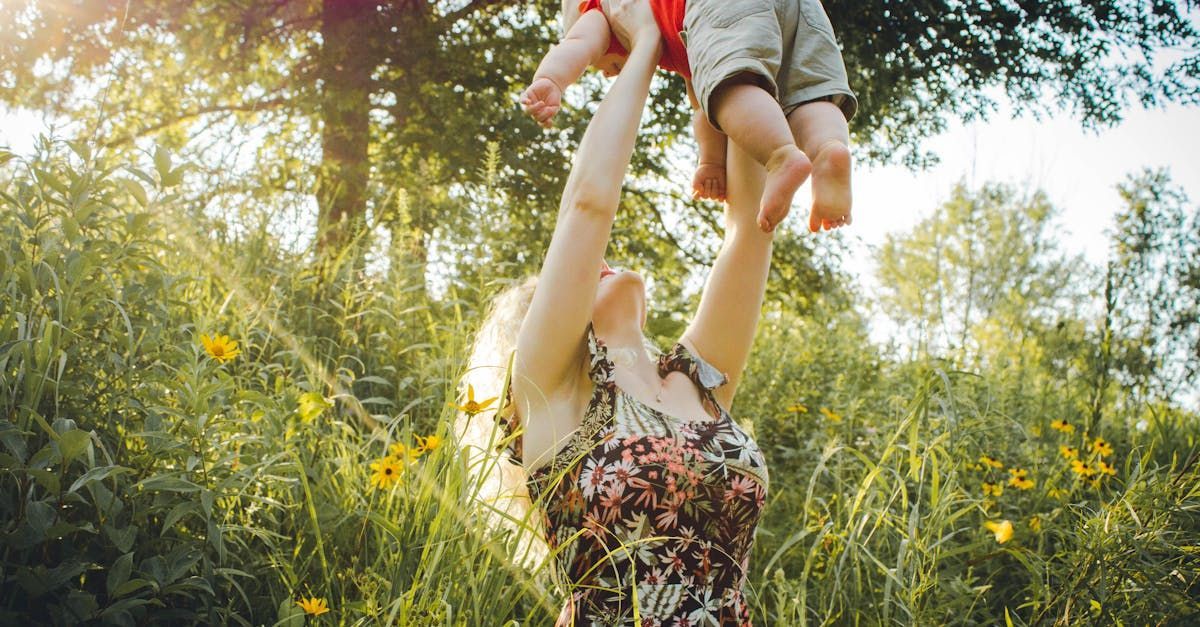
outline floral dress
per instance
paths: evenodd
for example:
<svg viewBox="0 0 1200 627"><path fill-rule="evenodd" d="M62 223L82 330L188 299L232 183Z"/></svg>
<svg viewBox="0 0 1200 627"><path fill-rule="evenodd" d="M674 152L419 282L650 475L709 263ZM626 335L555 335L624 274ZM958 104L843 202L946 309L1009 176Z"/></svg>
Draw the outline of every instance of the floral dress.
<svg viewBox="0 0 1200 627"><path fill-rule="evenodd" d="M742 595L754 533L767 496L768 474L763 454L754 441L713 398L712 390L726 383L728 377L678 343L657 361L660 377L676 371L686 374L697 385L709 416L690 420L665 414L625 393L615 384L613 363L589 324L587 334L594 390L580 427L551 461L529 474L530 497L540 503L548 542L573 589L562 610L555 627L628 625L676 627L750 625L749 611ZM515 438L508 449L518 463L522 460L520 438ZM634 604L641 622L635 623Z"/></svg>

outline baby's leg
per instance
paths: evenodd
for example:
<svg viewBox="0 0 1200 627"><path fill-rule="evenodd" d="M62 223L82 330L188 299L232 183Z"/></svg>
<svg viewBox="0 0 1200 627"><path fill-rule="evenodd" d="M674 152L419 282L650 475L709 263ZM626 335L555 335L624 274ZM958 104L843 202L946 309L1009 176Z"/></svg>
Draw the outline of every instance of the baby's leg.
<svg viewBox="0 0 1200 627"><path fill-rule="evenodd" d="M828 101L814 101L800 105L789 114L788 121L795 136L795 142L813 159L812 188L813 202L809 220L810 231L833 228L851 223L851 158L848 146L849 140L846 117L839 107Z"/></svg>
<svg viewBox="0 0 1200 627"><path fill-rule="evenodd" d="M772 231L788 213L795 191L807 178L813 166L802 151L798 148L788 121L774 97L756 83L756 76L744 74L724 82L714 90L712 98L713 114L721 128L733 142L767 169L767 174L757 222L764 231Z"/></svg>

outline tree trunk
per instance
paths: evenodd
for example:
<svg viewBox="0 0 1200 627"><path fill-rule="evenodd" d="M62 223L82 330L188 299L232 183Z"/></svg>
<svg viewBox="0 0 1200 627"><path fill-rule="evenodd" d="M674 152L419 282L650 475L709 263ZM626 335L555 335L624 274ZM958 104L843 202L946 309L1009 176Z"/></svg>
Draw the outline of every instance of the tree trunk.
<svg viewBox="0 0 1200 627"><path fill-rule="evenodd" d="M321 76L323 83L321 110L323 120L322 143L322 160L318 181L319 216L318 221L317 250L324 254L336 254L346 245L361 226L365 215L369 171L368 148L370 129L371 76L374 68L371 32L376 21L374 0L322 0L322 28Z"/></svg>

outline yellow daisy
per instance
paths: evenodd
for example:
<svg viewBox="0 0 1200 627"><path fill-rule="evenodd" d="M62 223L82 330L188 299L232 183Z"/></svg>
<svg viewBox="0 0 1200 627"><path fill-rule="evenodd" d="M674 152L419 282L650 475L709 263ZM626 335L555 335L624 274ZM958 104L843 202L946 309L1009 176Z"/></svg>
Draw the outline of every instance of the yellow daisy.
<svg viewBox="0 0 1200 627"><path fill-rule="evenodd" d="M306 614L318 616L329 611L327 603L325 599L314 596L308 599L302 598L296 603L302 608Z"/></svg>
<svg viewBox="0 0 1200 627"><path fill-rule="evenodd" d="M416 461L424 451L419 447L411 447L402 442L395 442L389 447L388 458L398 464L405 465Z"/></svg>
<svg viewBox="0 0 1200 627"><path fill-rule="evenodd" d="M419 450L423 452L433 451L440 447L442 443L442 438L436 434L432 434L427 436L417 436Z"/></svg>
<svg viewBox="0 0 1200 627"><path fill-rule="evenodd" d="M401 464L391 457L386 457L378 461L371 463L370 467L373 472L370 478L371 485L382 489L387 489L399 482L403 468Z"/></svg>
<svg viewBox="0 0 1200 627"><path fill-rule="evenodd" d="M1091 444L1091 449L1093 453L1097 453L1101 456L1108 456L1112 454L1113 450L1110 444L1101 437L1097 437Z"/></svg>
<svg viewBox="0 0 1200 627"><path fill-rule="evenodd" d="M809 412L808 408L804 405L800 403L796 403L788 407L786 411L790 413L805 414Z"/></svg>
<svg viewBox="0 0 1200 627"><path fill-rule="evenodd" d="M842 417L837 413L830 409L826 407L822 407L818 410L824 417L832 422L837 423L842 421Z"/></svg>
<svg viewBox="0 0 1200 627"><path fill-rule="evenodd" d="M1023 469L1011 468L1013 469L1009 469L1010 477L1008 484L1019 489L1026 490L1034 487L1034 481L1027 478L1027 470Z"/></svg>
<svg viewBox="0 0 1200 627"><path fill-rule="evenodd" d="M481 401L475 401L473 386L469 384L468 387L467 401L461 405L448 403L453 407L471 416L473 416L487 409L492 403L496 401L498 397L494 397Z"/></svg>
<svg viewBox="0 0 1200 627"><path fill-rule="evenodd" d="M1095 471L1089 463L1076 459L1071 462L1071 470L1080 477L1085 479L1090 477L1095 474Z"/></svg>
<svg viewBox="0 0 1200 627"><path fill-rule="evenodd" d="M1069 434L1075 431L1074 425L1064 420L1058 419L1051 422L1051 427L1055 430Z"/></svg>
<svg viewBox="0 0 1200 627"><path fill-rule="evenodd" d="M1003 520L998 523L990 521L985 522L985 527L994 534L997 543L1002 544L1010 540L1013 534L1013 528L1012 523L1008 520Z"/></svg>
<svg viewBox="0 0 1200 627"><path fill-rule="evenodd" d="M225 363L237 357L240 352L236 341L231 340L228 336L216 334L211 338L206 334L201 334L201 341L205 350L212 358L220 363Z"/></svg>
<svg viewBox="0 0 1200 627"><path fill-rule="evenodd" d="M1004 467L1003 463L997 459L987 455L982 455L978 461L983 464L990 467L1000 469Z"/></svg>
<svg viewBox="0 0 1200 627"><path fill-rule="evenodd" d="M1003 491L1003 485L998 483L983 482L982 486L984 495L987 496L993 496L998 497L1002 495Z"/></svg>
<svg viewBox="0 0 1200 627"><path fill-rule="evenodd" d="M1059 450L1063 458L1070 460L1077 459L1079 454L1076 448L1064 445L1060 445Z"/></svg>
<svg viewBox="0 0 1200 627"><path fill-rule="evenodd" d="M1113 466L1102 460L1096 462L1097 471L1103 475L1116 476L1116 470Z"/></svg>

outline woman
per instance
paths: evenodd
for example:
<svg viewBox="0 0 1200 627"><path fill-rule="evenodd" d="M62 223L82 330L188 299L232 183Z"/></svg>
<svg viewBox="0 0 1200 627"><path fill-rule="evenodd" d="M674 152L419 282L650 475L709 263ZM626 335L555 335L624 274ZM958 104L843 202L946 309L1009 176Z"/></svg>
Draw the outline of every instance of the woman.
<svg viewBox="0 0 1200 627"><path fill-rule="evenodd" d="M658 30L645 2L622 0L607 9L615 30L632 45L628 60L588 127L563 193L557 225L538 278L502 295L476 343L472 365L468 380L483 382L506 362L504 347L516 344L506 416L512 437L508 452L523 467L529 492L543 509L542 526L572 589L558 620L558 625L630 625L636 612L643 624L733 625L749 624L749 611L742 597L753 534L765 500L768 477L762 452L728 413L750 350L763 297L771 252L771 237L754 224L763 182L763 169L730 142L726 236L693 319L674 348L652 360L644 349L645 283L636 272L611 270L603 260L660 46ZM524 320L514 335L514 320Z"/></svg>

